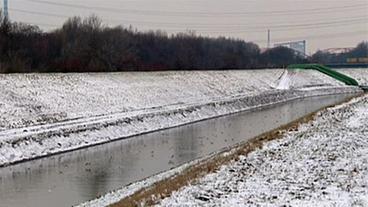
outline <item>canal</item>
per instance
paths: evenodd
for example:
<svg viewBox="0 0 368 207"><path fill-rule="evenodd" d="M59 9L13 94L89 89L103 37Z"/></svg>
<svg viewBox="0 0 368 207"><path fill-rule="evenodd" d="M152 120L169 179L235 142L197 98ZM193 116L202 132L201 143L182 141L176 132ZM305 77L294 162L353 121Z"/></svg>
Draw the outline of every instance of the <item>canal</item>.
<svg viewBox="0 0 368 207"><path fill-rule="evenodd" d="M0 206L42 207L47 206L70 206L93 199L99 196L121 187L210 154L248 140L258 135L300 118L321 108L341 102L355 94L341 94L337 95L322 96L300 99L217 118L194 123L170 129L155 132L76 151L35 160L6 167L0 168Z"/></svg>

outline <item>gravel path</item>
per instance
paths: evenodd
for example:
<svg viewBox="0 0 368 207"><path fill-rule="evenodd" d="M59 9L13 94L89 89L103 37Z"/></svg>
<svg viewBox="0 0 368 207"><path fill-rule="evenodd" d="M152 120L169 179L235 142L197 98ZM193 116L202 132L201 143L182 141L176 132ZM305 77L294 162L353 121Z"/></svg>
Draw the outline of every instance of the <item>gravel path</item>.
<svg viewBox="0 0 368 207"><path fill-rule="evenodd" d="M242 156L236 161L227 166L223 166L218 172L209 175L199 180L197 184L185 187L160 203L158 206L345 206L368 206L368 96L355 99L346 104L331 108L318 115L315 121L300 126L297 131L288 132L283 139L269 143L262 148L246 156Z"/></svg>

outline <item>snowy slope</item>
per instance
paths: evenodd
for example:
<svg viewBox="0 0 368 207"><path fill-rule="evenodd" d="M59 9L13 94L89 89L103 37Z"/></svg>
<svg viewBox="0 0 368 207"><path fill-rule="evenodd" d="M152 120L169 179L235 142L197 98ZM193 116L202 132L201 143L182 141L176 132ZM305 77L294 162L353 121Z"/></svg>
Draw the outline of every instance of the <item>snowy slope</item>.
<svg viewBox="0 0 368 207"><path fill-rule="evenodd" d="M197 184L185 187L174 193L171 197L164 200L157 206L287 206L368 206L368 96L354 100L349 103L330 109L319 114L316 120L310 123L300 126L298 131L288 132L282 140L270 142L261 149L253 152L247 156L241 156L239 160L221 168L218 172L210 174L200 180Z"/></svg>
<svg viewBox="0 0 368 207"><path fill-rule="evenodd" d="M307 96L327 94L357 92L358 88L346 87L336 81L315 71L301 71L291 78L291 90L275 90L283 70L252 70L250 71L196 71L139 73L129 72L125 73L73 74L14 74L0 75L0 166L19 161L75 149L155 130L176 126L191 122L236 112L263 105ZM310 90L304 89L311 86L319 86Z"/></svg>
<svg viewBox="0 0 368 207"><path fill-rule="evenodd" d="M211 71L139 73L129 72L125 73L71 74L0 74L0 130L54 122L79 118L117 113L185 103L207 102L217 98L258 93L269 90L275 85L284 70L256 70L252 71ZM301 71L294 83L298 86L312 84L327 84L342 85L335 81L314 71Z"/></svg>
<svg viewBox="0 0 368 207"><path fill-rule="evenodd" d="M218 97L235 95L250 92L264 91L270 88L267 83L275 80L279 71L269 71L258 76L257 72L249 73L236 72L232 73L220 72L170 72L148 73L119 73L97 74L52 74L0 75L0 102L1 108L0 129L18 128L26 126L80 118L124 112L185 103L193 103ZM255 88L254 82L257 82L257 88ZM248 80L252 80L253 84Z"/></svg>
<svg viewBox="0 0 368 207"><path fill-rule="evenodd" d="M364 68L366 69L342 69L338 70L338 71L350 76L356 79L361 85L365 85L368 86L368 68Z"/></svg>

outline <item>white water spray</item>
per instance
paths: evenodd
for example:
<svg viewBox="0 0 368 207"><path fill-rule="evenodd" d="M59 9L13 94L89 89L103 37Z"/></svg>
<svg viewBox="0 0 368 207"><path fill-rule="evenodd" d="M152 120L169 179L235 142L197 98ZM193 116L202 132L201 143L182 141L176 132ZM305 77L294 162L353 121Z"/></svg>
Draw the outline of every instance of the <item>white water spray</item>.
<svg viewBox="0 0 368 207"><path fill-rule="evenodd" d="M277 87L275 88L281 90L286 90L290 89L291 82L291 78L289 74L289 71L287 70L286 69L279 80L279 83Z"/></svg>

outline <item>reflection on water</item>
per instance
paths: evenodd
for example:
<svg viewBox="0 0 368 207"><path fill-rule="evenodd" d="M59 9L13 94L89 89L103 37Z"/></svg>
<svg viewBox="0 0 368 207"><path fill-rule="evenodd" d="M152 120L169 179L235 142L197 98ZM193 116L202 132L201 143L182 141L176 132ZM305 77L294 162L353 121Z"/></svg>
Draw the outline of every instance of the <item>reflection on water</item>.
<svg viewBox="0 0 368 207"><path fill-rule="evenodd" d="M244 112L162 131L152 133L77 151L7 167L0 169L0 206L68 206L92 199L120 187L169 169L195 159L202 157L211 153L247 140L260 134L299 118L306 114L317 110L325 106L341 101L351 95L338 95L302 99L254 111Z"/></svg>

